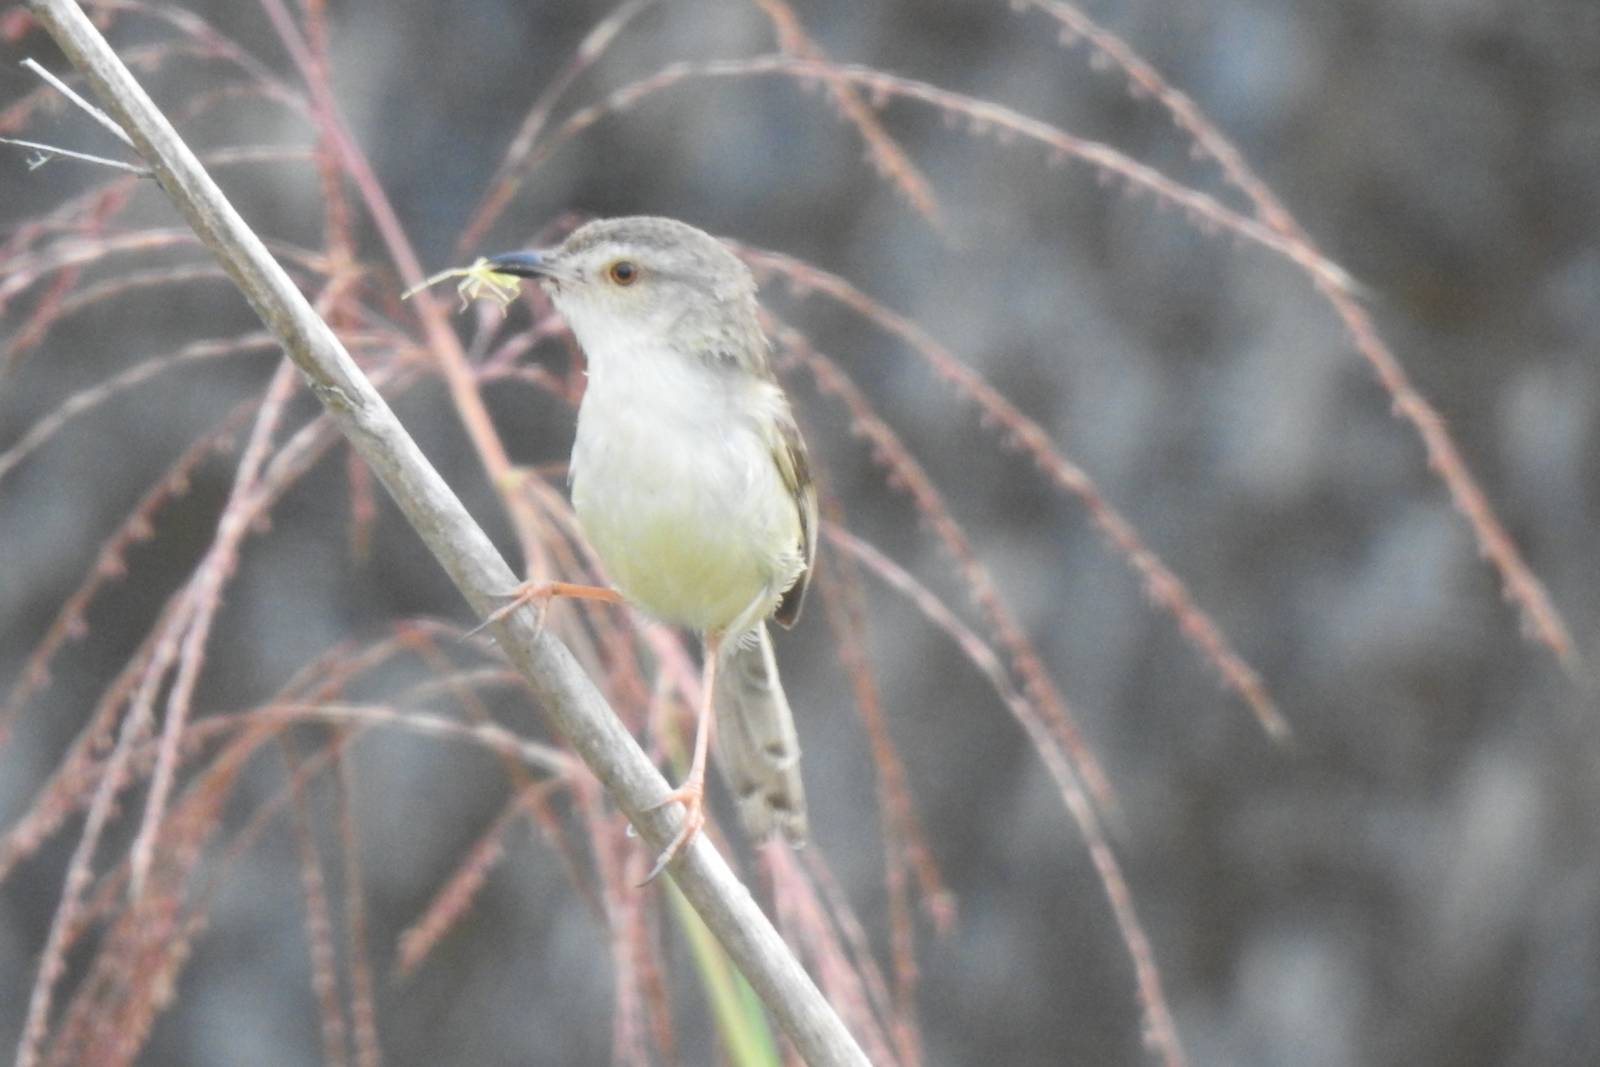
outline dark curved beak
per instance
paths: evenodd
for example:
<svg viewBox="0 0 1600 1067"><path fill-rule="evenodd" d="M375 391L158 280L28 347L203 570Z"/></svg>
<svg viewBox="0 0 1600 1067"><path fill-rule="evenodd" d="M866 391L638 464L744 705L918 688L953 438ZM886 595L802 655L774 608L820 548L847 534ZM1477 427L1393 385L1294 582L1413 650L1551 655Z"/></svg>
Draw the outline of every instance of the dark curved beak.
<svg viewBox="0 0 1600 1067"><path fill-rule="evenodd" d="M552 253L534 250L502 254L488 258L487 264L494 272L519 277L561 279L565 274L555 261Z"/></svg>

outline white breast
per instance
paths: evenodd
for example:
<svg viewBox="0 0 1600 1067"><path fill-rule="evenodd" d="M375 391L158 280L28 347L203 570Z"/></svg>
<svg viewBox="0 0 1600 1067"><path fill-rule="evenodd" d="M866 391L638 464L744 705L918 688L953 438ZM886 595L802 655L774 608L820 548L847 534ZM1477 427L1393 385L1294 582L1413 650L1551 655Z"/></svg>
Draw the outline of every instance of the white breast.
<svg viewBox="0 0 1600 1067"><path fill-rule="evenodd" d="M647 351L631 346L626 358L594 361L580 413L571 464L572 498L578 518L616 586L630 600L661 619L701 630L740 632L768 615L801 571L799 517L751 408L778 402L775 386L745 374L725 374L671 350Z"/></svg>

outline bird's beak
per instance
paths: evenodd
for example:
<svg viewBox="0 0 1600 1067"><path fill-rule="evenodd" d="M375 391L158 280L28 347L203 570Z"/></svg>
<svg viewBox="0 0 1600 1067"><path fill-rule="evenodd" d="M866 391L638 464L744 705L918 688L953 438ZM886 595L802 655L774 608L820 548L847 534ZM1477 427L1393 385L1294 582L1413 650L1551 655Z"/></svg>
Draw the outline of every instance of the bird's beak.
<svg viewBox="0 0 1600 1067"><path fill-rule="evenodd" d="M503 254L491 257L487 261L488 267L496 273L522 277L561 280L567 276L567 272L562 269L551 252L531 250Z"/></svg>

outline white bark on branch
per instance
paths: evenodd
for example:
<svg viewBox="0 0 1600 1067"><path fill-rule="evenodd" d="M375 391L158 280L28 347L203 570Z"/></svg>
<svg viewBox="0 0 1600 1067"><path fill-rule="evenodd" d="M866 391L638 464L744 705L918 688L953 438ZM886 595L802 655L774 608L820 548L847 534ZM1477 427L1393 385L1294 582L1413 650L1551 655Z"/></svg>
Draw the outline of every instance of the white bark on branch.
<svg viewBox="0 0 1600 1067"><path fill-rule="evenodd" d="M30 7L123 129L196 234L213 252L356 449L386 485L393 498L474 609L483 616L518 579L313 308L219 190L184 143L73 0L30 0ZM748 892L702 833L668 869L680 888L811 1067L866 1067L867 1058ZM683 815L676 806L653 812L648 807L669 791L666 782L564 646L548 632L535 634L532 612L520 610L496 625L495 632L512 663L527 679L552 722L654 849L665 848Z"/></svg>

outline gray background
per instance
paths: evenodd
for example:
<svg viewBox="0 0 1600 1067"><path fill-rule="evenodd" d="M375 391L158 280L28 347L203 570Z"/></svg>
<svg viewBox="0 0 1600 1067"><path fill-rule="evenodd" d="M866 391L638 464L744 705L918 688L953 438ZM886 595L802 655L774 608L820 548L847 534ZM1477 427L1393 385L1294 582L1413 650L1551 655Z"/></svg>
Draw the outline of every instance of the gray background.
<svg viewBox="0 0 1600 1067"><path fill-rule="evenodd" d="M899 346L839 313L774 292L768 300L852 371L934 474L1041 648L1120 790L1126 826L1118 839L1188 1049L1197 1064L1588 1064L1600 1056L1600 859L1595 698L1520 634L1465 526L1328 309L1282 261L1210 236L1031 148L972 139L914 105L891 106L884 121L933 180L950 225L941 239L870 173L855 134L816 93L770 80L682 87L601 125L552 159L484 246L513 248L563 211L664 214L815 261L918 320L1036 417L1127 514L1264 676L1298 735L1292 749L1270 745L1098 540L1078 507L992 443L967 407ZM1590 0L1127 0L1092 8L1236 140L1315 240L1368 288L1379 327L1438 410L1592 663L1600 659L1600 12ZM1084 849L1022 734L944 637L873 585L870 648L920 813L961 910L953 936L922 939L922 1020L930 1064L1141 1062L1132 973ZM607 4L356 2L334 4L335 70L344 109L427 264L440 267L527 105ZM377 1014L393 1064L607 1062L612 988L603 935L571 893L551 852L519 830L472 916L412 980L381 985ZM141 389L80 422L0 484L0 680L7 684L106 534L183 445L271 372L261 356L236 358ZM325 463L248 547L209 657L200 706L226 710L263 697L329 644L410 614L466 612L387 503L370 563L350 562L340 463ZM1163 114L1055 43L1050 21L997 4L831 1L799 10L830 54L995 99L1117 146L1187 182L1217 188ZM240 867L142 1063L316 1063L318 1048L291 841L276 833ZM505 796L479 754L402 737L363 744L361 814L377 964ZM91 614L93 640L71 648L0 762L0 826L14 821L103 685L208 540L228 470L215 464ZM885 928L871 766L818 610L779 647L803 734L815 837L877 937ZM0 449L73 391L185 340L248 329L244 304L219 284L128 302L65 324L0 389ZM816 457L846 500L853 524L966 608L939 552L882 480L832 403L797 378L793 390ZM719 2L662 4L639 19L571 95L569 107L675 59L766 52L772 35L754 7ZM12 1047L71 841L50 848L0 887L0 1048ZM249 219L271 238L315 245L322 224L314 180L292 167L224 175ZM400 413L484 520L507 533L439 386L411 392ZM32 175L13 154L0 159L0 227L46 209L100 176L61 162ZM560 410L510 389L490 399L519 461L561 458L571 429ZM198 144L305 143L305 131L275 109L239 107L184 127ZM205 3L199 9L287 77L290 65L253 4ZM34 88L17 59L62 63L38 33L0 49L0 105ZM682 946L673 949L685 1063L710 1055ZM218 67L189 61L150 76L170 107L217 80ZM74 114L33 126L28 135L106 153L111 145ZM177 225L164 201L145 192L130 218ZM151 21L125 18L116 43L159 38ZM243 794L263 798L277 779L267 767ZM525 707L505 716L522 730L541 729Z"/></svg>

